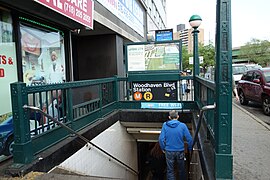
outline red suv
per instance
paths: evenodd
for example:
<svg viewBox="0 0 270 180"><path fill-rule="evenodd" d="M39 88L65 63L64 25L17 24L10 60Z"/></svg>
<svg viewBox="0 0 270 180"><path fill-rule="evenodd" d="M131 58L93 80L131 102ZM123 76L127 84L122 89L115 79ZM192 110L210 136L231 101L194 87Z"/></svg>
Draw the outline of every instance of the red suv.
<svg viewBox="0 0 270 180"><path fill-rule="evenodd" d="M257 70L251 70L244 73L241 79L238 83L237 88L239 96L240 102L243 105L247 105L249 101L253 101L258 102L262 104L263 110L266 115L270 115L270 67L266 68L262 68Z"/></svg>

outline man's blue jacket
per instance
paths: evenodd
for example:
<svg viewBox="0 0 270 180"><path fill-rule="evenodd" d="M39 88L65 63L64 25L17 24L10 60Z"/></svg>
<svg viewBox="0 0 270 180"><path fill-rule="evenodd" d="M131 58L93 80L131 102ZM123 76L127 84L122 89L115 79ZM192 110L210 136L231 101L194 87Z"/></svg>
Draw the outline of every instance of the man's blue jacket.
<svg viewBox="0 0 270 180"><path fill-rule="evenodd" d="M180 122L176 119L173 119L166 122L164 122L162 128L161 133L159 137L159 142L160 146L163 151L184 151L184 136L188 144L188 149L191 150L192 148L192 137L185 123Z"/></svg>

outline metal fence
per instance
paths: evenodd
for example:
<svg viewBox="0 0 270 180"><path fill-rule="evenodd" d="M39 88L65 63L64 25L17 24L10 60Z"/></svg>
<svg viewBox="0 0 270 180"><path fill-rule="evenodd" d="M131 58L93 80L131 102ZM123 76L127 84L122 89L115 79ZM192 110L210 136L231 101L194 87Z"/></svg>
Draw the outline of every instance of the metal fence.
<svg viewBox="0 0 270 180"><path fill-rule="evenodd" d="M140 108L140 101L136 101L132 98L131 81L126 78L111 77L103 79L71 82L56 84L33 86L27 86L20 82L11 84L14 126L14 150L13 155L15 163L25 164L33 161L35 155L61 141L69 136L69 132L58 125L41 114L30 110L26 110L22 108L25 105L37 107L43 111L74 130L78 132L87 126L108 114L119 109L136 109ZM176 79L170 78L177 82L177 88L178 98L175 102L183 103L183 108L187 109L194 108L197 104L202 106L214 103L208 100L213 98L209 98L209 96L213 97L213 93L208 92L214 92L212 83L202 79L200 89L200 103L194 102L194 92L193 77L189 76L183 78L178 75ZM213 115L209 115L209 127L214 127ZM161 103L168 101L156 101ZM152 81L149 77L148 79Z"/></svg>

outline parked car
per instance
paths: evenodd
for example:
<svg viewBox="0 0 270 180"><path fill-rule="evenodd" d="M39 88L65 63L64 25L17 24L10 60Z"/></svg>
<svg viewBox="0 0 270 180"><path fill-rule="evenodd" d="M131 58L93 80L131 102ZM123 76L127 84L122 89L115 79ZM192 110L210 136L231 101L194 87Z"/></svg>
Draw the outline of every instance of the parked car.
<svg viewBox="0 0 270 180"><path fill-rule="evenodd" d="M12 146L14 142L13 127L13 119L14 118L10 117L4 121L0 124L0 155L4 155L8 156L12 154L13 149Z"/></svg>
<svg viewBox="0 0 270 180"><path fill-rule="evenodd" d="M240 79L241 80L243 74L249 70L255 69L259 69L263 67L257 64L232 64L232 69L233 77L235 81L236 85Z"/></svg>
<svg viewBox="0 0 270 180"><path fill-rule="evenodd" d="M247 105L249 101L251 101L258 102L262 104L263 110L266 115L270 115L270 67L267 68L255 69L247 71L248 72L244 73L241 79L238 83L237 88L239 96L240 102L243 105Z"/></svg>
<svg viewBox="0 0 270 180"><path fill-rule="evenodd" d="M13 154L14 134L13 122L13 118L12 116L0 123L0 156L3 155L4 155L8 156ZM42 122L44 119L44 117L40 114L42 113L36 112L37 113L32 112L31 114L30 112L30 119L29 123L30 129L30 133L31 137L32 137L39 134L51 129L56 126L58 126L52 121L50 121L46 123ZM64 119L62 118L59 120L61 121Z"/></svg>
<svg viewBox="0 0 270 180"><path fill-rule="evenodd" d="M12 155L13 149L12 145L14 144L14 133L13 122L13 118L12 116L7 119L3 121L0 125L0 155L4 155L7 156ZM31 135L34 135L35 133L36 126L38 127L37 129L37 133L39 133L40 125L39 127L39 122L41 119L41 114L39 113L31 113L30 120L30 131ZM47 129L48 128L44 129L47 130ZM44 125L43 127L45 127Z"/></svg>
<svg viewBox="0 0 270 180"><path fill-rule="evenodd" d="M246 66L246 71L254 69L260 69L263 67L261 65L255 64L248 64L244 65Z"/></svg>

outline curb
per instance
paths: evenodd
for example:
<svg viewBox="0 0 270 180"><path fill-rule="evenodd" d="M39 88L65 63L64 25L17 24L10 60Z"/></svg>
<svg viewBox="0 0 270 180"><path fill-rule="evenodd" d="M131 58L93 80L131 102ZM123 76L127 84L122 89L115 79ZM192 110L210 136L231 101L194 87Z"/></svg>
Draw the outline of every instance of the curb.
<svg viewBox="0 0 270 180"><path fill-rule="evenodd" d="M270 130L270 126L255 116L240 106L234 102L232 102L233 105L248 115L253 119L257 121L259 124L263 125L266 129Z"/></svg>

